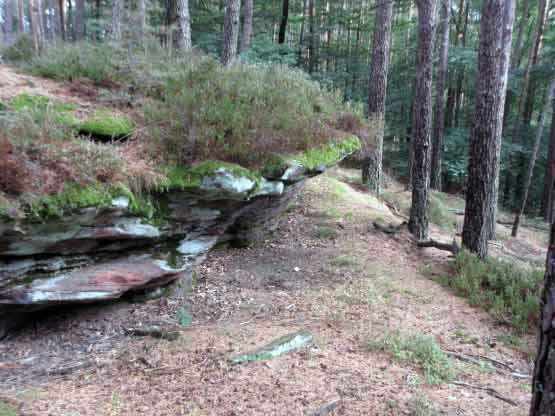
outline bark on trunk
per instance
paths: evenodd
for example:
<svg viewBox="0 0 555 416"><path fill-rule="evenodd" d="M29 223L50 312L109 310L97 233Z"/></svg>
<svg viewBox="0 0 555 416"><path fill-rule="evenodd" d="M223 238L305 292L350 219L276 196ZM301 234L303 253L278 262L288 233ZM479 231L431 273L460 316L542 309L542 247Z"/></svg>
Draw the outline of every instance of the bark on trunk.
<svg viewBox="0 0 555 416"><path fill-rule="evenodd" d="M63 41L67 40L66 39L65 24L64 5L64 0L58 0L58 11L59 17L60 31L60 35ZM120 1L118 0L113 0L116 1Z"/></svg>
<svg viewBox="0 0 555 416"><path fill-rule="evenodd" d="M502 109L497 89L500 85L500 65L502 52L504 10L504 0L485 0L482 7L476 88L474 120L470 138L468 178L464 223L462 237L463 245L481 258L487 257L488 251L488 236L487 221L495 172L496 136L498 114Z"/></svg>
<svg viewBox="0 0 555 416"><path fill-rule="evenodd" d="M313 74L316 68L316 44L315 21L315 0L309 0L308 11L309 9L309 29L310 33L309 46L309 64L308 73Z"/></svg>
<svg viewBox="0 0 555 416"><path fill-rule="evenodd" d="M419 37L418 44L417 70L414 101L415 105L412 132L412 147L413 151L412 172L412 201L408 226L411 233L419 240L428 240L428 227L429 227L427 211L428 203L428 193L430 169L430 141L432 122L432 102L433 50L435 32L436 0L417 0Z"/></svg>
<svg viewBox="0 0 555 416"><path fill-rule="evenodd" d="M75 12L74 21L74 40L78 41L83 39L85 35L85 0L76 0Z"/></svg>
<svg viewBox="0 0 555 416"><path fill-rule="evenodd" d="M523 215L527 201L537 155L543 134L543 130L545 122L552 104L555 93L555 76L550 82L545 104L541 116L536 136L532 153L530 158L522 200L520 208L516 215L512 230L512 236L517 237L521 216Z"/></svg>
<svg viewBox="0 0 555 416"><path fill-rule="evenodd" d="M448 73L449 36L450 32L451 6L451 0L441 0L441 9L440 13L441 25L441 31L439 39L441 43L440 47L439 56L440 61L437 76L436 89L435 112L433 134L432 156L431 167L431 176L430 185L432 189L441 190L441 180L443 141L445 121L445 90Z"/></svg>
<svg viewBox="0 0 555 416"><path fill-rule="evenodd" d="M16 0L17 2L17 8L18 26L18 30L19 34L24 33L25 29L24 20L24 13L23 0Z"/></svg>
<svg viewBox="0 0 555 416"><path fill-rule="evenodd" d="M228 66L232 64L236 57L237 53L237 48L239 28L240 4L240 0L227 0L224 22L223 47L221 61L224 66Z"/></svg>
<svg viewBox="0 0 555 416"><path fill-rule="evenodd" d="M487 228L487 240L495 239L496 235L497 211L499 188L499 182L502 140L504 110L508 80L508 74L510 63L512 40L516 9L516 0L506 0L505 5L503 23L503 29L502 52L499 68L500 72L499 85L496 89L498 95L497 99L500 104L498 111L496 124L495 139L494 171L494 175L488 208L486 228Z"/></svg>
<svg viewBox="0 0 555 416"><path fill-rule="evenodd" d="M4 43L7 44L11 43L13 35L13 0L4 0L3 15L4 22L3 27L4 39Z"/></svg>
<svg viewBox="0 0 555 416"><path fill-rule="evenodd" d="M382 179L383 140L385 123L385 109L390 51L391 30L393 9L393 2L382 2L376 10L376 18L373 37L372 58L370 73L368 111L369 109L369 143L366 143L366 156L363 161L362 172L362 181L369 186L370 191L379 196Z"/></svg>
<svg viewBox="0 0 555 416"><path fill-rule="evenodd" d="M178 47L183 50L187 51L192 48L191 31L190 13L189 6L189 0L178 0L177 4L179 24L179 28Z"/></svg>
<svg viewBox="0 0 555 416"><path fill-rule="evenodd" d="M253 10L254 6L253 4L253 0L244 0L243 17L243 26L241 39L239 51L240 54L245 53L249 49L252 37L253 25Z"/></svg>
<svg viewBox="0 0 555 416"><path fill-rule="evenodd" d="M544 279L544 285L541 302L541 315L539 324L538 345L533 376L532 391L532 397L530 411L530 416L543 416L555 414L555 398L553 394L555 390L555 279L555 224L551 225L550 242L547 254Z"/></svg>
<svg viewBox="0 0 555 416"><path fill-rule="evenodd" d="M289 0L283 0L282 5L282 14L278 39L278 43L281 44L285 43L286 34L289 12Z"/></svg>
<svg viewBox="0 0 555 416"><path fill-rule="evenodd" d="M40 29L40 23L39 16L40 12L39 9L38 0L30 0L30 18L32 38L33 42L33 46L36 51L40 50L42 46L42 35Z"/></svg>
<svg viewBox="0 0 555 416"><path fill-rule="evenodd" d="M145 39L146 29L146 0L139 0L138 3L138 22L139 26L138 30L139 40L143 43Z"/></svg>
<svg viewBox="0 0 555 416"><path fill-rule="evenodd" d="M546 172L544 181L543 200L542 199L543 216L545 221L551 223L553 219L552 214L553 189L555 178L555 104L553 110L551 128L547 159L546 164Z"/></svg>
<svg viewBox="0 0 555 416"><path fill-rule="evenodd" d="M121 41L122 37L121 23L122 15L122 4L123 0L113 0L112 9L112 39L117 42Z"/></svg>

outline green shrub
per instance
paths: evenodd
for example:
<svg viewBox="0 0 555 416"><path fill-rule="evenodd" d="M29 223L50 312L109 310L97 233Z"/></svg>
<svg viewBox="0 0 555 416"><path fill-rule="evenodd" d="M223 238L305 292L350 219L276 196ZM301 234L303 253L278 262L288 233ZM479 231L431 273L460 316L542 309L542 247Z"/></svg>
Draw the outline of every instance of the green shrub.
<svg viewBox="0 0 555 416"><path fill-rule="evenodd" d="M501 320L509 320L518 331L524 332L535 325L539 317L541 285L543 278L543 270L536 268L524 268L508 262L492 258L482 261L476 256L466 251L463 251L456 256L454 271L454 276L445 279L446 283L460 295L468 298L471 304L475 306L480 306Z"/></svg>
<svg viewBox="0 0 555 416"><path fill-rule="evenodd" d="M27 62L31 60L35 55L32 39L27 35L21 35L14 44L2 50L0 54L5 60L13 62Z"/></svg>
<svg viewBox="0 0 555 416"><path fill-rule="evenodd" d="M418 365L424 372L426 379L429 384L439 384L451 381L454 376L454 372L452 363L450 359L441 349L433 337L420 334L404 334L397 331L386 334L381 340L373 340L369 342L368 346L370 350L374 350L383 351L391 353L393 357L401 361L406 361Z"/></svg>
<svg viewBox="0 0 555 416"><path fill-rule="evenodd" d="M247 166L264 166L271 158L271 153L294 154L327 142L330 138L337 138L337 132L330 129L336 115L345 110L340 96L325 91L299 71L279 66L249 65L236 65L230 68L224 68L215 60L208 57L191 55L180 66L168 72L160 100L152 101L146 110L147 123L153 126L150 132L152 136L159 138L167 153L181 159L176 162L206 159L215 154L221 159ZM314 155L306 155L311 162L315 160ZM320 157L325 161L327 153ZM329 149L332 154L336 149Z"/></svg>
<svg viewBox="0 0 555 416"><path fill-rule="evenodd" d="M46 48L42 54L33 58L28 65L28 70L35 75L54 79L71 81L81 78L87 78L97 83L101 83L113 80L117 73L119 68L118 64L124 60L121 57L122 51L107 44L95 44L83 42L59 45L52 47Z"/></svg>

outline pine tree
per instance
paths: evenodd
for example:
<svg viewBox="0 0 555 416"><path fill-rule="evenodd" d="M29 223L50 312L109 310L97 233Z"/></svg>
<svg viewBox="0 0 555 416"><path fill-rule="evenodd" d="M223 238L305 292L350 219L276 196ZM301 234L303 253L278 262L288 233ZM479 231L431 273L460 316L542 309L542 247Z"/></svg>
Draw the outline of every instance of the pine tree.
<svg viewBox="0 0 555 416"><path fill-rule="evenodd" d="M227 0L224 22L223 39L223 47L221 61L224 66L228 66L232 64L236 57L237 53L237 47L239 28L240 4L241 6L240 0Z"/></svg>

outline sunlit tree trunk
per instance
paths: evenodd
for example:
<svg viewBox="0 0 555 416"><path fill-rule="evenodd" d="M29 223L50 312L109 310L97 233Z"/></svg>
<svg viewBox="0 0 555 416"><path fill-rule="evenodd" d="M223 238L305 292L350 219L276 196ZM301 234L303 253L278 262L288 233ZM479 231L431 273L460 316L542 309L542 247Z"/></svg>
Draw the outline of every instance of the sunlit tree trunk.
<svg viewBox="0 0 555 416"><path fill-rule="evenodd" d="M253 28L253 0L244 0L243 17L243 25L241 39L240 43L239 52L241 54L245 52L249 49L251 41Z"/></svg>
<svg viewBox="0 0 555 416"><path fill-rule="evenodd" d="M529 416L549 416L555 414L555 399L553 393L555 389L555 278L555 224L551 224L550 240L547 255L545 270L543 291L541 297L541 313L538 334L537 352L535 362L532 385L532 398Z"/></svg>
<svg viewBox="0 0 555 416"><path fill-rule="evenodd" d="M496 238L497 209L499 192L499 182L501 155L501 147L502 143L504 108L506 96L511 55L512 37L515 18L516 4L516 0L506 0L504 7L502 51L499 67L500 74L499 79L499 86L495 89L498 94L497 99L499 103L496 125L495 140L496 148L494 162L494 175L490 197L486 222L487 235L488 241Z"/></svg>
<svg viewBox="0 0 555 416"><path fill-rule="evenodd" d="M450 22L451 14L451 0L440 0L441 4L441 10L440 14L441 22L441 32L439 37L440 45L439 58L440 60L437 74L436 89L435 112L433 134L433 139L431 169L431 176L430 185L432 189L441 190L442 159L443 147L443 141L445 121L445 90L447 79L449 47Z"/></svg>
<svg viewBox="0 0 555 416"><path fill-rule="evenodd" d="M392 16L393 12L393 2L383 2L377 7L372 46L372 57L370 73L368 106L369 118L369 141L366 145L366 153L362 168L362 181L369 186L370 191L379 196L382 179L383 140L385 124L385 109L390 50Z"/></svg>
<svg viewBox="0 0 555 416"><path fill-rule="evenodd" d="M512 236L517 237L521 216L523 215L527 202L530 187L532 180L534 167L537 157L537 155L543 134L543 130L549 111L552 107L552 104L555 93L555 77L550 81L546 101L541 115L532 153L530 158L523 195L520 207L515 218L512 230Z"/></svg>
<svg viewBox="0 0 555 416"><path fill-rule="evenodd" d="M39 7L38 0L30 0L30 17L32 38L33 42L33 46L36 51L40 50L42 46L42 35L40 25L40 12Z"/></svg>
<svg viewBox="0 0 555 416"><path fill-rule="evenodd" d="M433 51L435 32L436 0L417 0L419 29L418 43L417 70L415 88L413 121L412 126L412 138L411 142L413 151L412 170L412 201L408 226L411 233L419 240L424 240L428 238L429 224L427 211L428 207L428 195L430 168L430 152L432 120L432 89L433 67Z"/></svg>
<svg viewBox="0 0 555 416"><path fill-rule="evenodd" d="M177 4L179 24L179 31L178 44L179 48L186 51L192 49L191 30L191 24L189 4L189 0L177 0Z"/></svg>
<svg viewBox="0 0 555 416"><path fill-rule="evenodd" d="M237 47L239 30L240 0L227 0L224 20L223 41L223 48L221 61L224 66L228 66L232 64L236 57L237 53Z"/></svg>
<svg viewBox="0 0 555 416"><path fill-rule="evenodd" d="M501 76L500 65L503 52L502 44L504 31L503 26L505 10L504 6L505 0L484 0L482 8L479 46L474 119L470 137L468 179L462 241L465 247L482 258L488 257L488 232L487 221L495 172L496 142L497 125L499 114L503 107L499 99L499 94L497 90L501 84Z"/></svg>

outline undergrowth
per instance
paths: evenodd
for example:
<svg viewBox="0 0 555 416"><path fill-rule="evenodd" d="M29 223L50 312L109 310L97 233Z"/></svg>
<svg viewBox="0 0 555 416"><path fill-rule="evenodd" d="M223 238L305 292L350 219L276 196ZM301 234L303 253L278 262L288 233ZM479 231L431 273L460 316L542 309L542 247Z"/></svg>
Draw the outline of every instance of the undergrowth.
<svg viewBox="0 0 555 416"><path fill-rule="evenodd" d="M441 282L454 289L456 293L469 299L471 305L481 307L493 314L496 318L509 323L517 330L522 333L535 327L540 311L540 295L543 278L543 270L536 268L527 268L493 258L482 260L467 251L463 251L457 255L453 269L453 275L441 278Z"/></svg>
<svg viewBox="0 0 555 416"><path fill-rule="evenodd" d="M439 345L433 337L420 334L404 334L397 331L386 334L382 339L369 341L368 346L371 351L383 351L392 354L394 358L414 364L422 368L427 382L435 385L445 383L451 381L454 376L454 371L452 361L441 349Z"/></svg>

